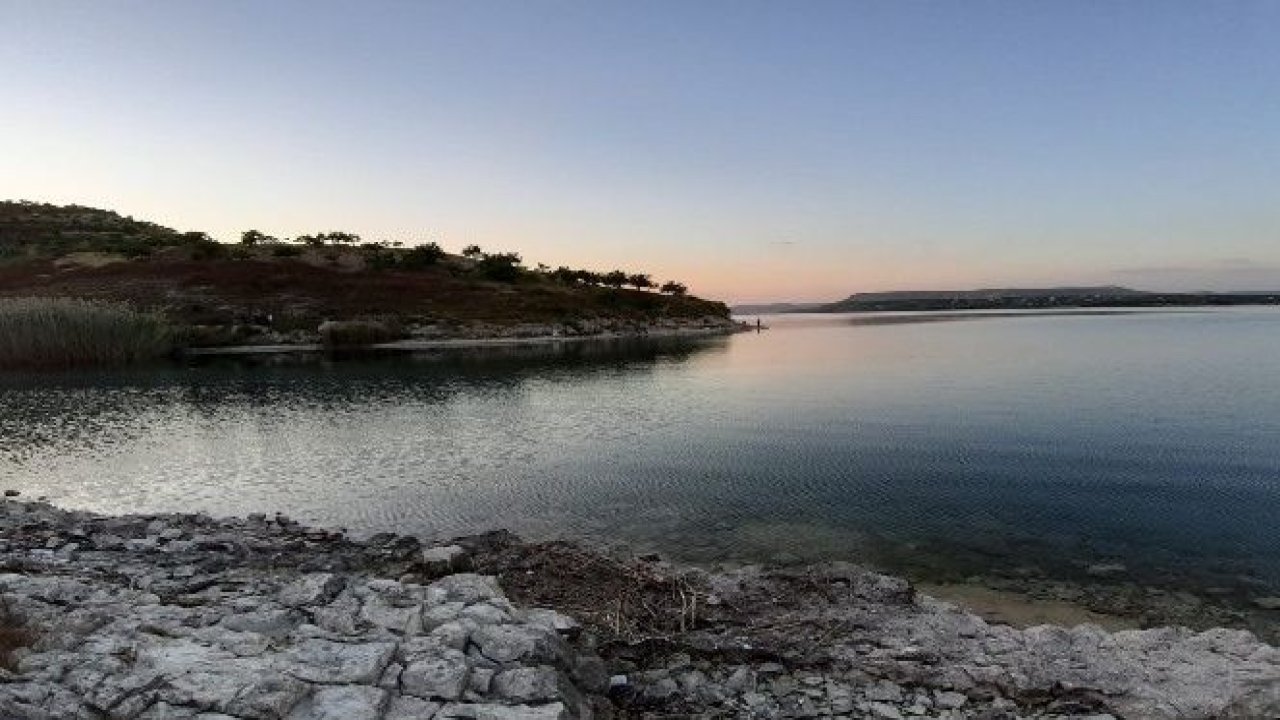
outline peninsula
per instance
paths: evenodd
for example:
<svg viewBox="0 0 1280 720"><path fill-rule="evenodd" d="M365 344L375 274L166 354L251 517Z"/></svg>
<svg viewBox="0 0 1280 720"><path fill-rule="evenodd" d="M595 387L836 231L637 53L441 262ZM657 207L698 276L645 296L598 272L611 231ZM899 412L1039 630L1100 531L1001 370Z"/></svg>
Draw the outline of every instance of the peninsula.
<svg viewBox="0 0 1280 720"><path fill-rule="evenodd" d="M732 331L735 327L724 304L691 296L681 281L656 281L646 273L621 270L598 271L527 264L518 253L485 250L473 245L451 254L434 242L370 241L346 231L329 231L288 239L246 229L237 244L217 242L201 231L182 232L106 210L20 201L0 202L0 299L71 299L128 308L160 319L177 348L301 345L363 345L392 342ZM45 307L24 309L30 315Z"/></svg>

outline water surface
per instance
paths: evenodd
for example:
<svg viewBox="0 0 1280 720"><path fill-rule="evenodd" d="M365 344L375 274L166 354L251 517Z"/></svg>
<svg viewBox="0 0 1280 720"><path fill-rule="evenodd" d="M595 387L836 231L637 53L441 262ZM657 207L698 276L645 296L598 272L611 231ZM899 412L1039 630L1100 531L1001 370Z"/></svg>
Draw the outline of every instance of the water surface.
<svg viewBox="0 0 1280 720"><path fill-rule="evenodd" d="M1081 575L1100 563L1123 564L1125 577L1202 587L1234 586L1255 596L1280 590L1280 311L1234 308L1208 311L791 316L765 318L771 330L726 338L573 344L436 353L348 361L242 360L113 372L0 376L0 485L67 506L111 512L200 511L223 515L281 511L299 519L366 532L391 530L443 537L503 527L535 537L614 538L689 560L841 557L920 571L934 557L956 575L1027 565L1051 576Z"/></svg>

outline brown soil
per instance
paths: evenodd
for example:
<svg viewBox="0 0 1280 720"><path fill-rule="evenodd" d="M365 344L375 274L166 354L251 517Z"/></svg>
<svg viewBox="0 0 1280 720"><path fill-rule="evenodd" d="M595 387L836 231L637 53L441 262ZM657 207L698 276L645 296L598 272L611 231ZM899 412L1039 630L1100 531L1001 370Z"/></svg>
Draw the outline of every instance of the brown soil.
<svg viewBox="0 0 1280 720"><path fill-rule="evenodd" d="M175 320L193 324L244 323L271 313L278 329L314 329L317 320L380 317L409 318L440 322L512 324L526 322L558 322L597 317L644 319L728 314L724 304L688 297L672 297L650 292L593 287L568 287L532 274L514 284L478 280L453 261L419 270L367 269L354 249L333 249L292 258L277 258L258 250L245 259L222 258L196 259L179 252L158 253L151 258L107 263L60 263L42 259L0 265L0 296L63 296L129 302L141 308L159 310Z"/></svg>

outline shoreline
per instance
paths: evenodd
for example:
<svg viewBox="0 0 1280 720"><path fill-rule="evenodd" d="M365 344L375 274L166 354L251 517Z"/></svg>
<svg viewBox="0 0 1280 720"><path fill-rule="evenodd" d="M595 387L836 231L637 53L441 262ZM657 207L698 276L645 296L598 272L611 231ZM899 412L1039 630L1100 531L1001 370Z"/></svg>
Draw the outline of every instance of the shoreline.
<svg viewBox="0 0 1280 720"><path fill-rule="evenodd" d="M835 562L789 567L751 566L716 572L650 558L618 557L570 542L526 542L499 531L429 548L415 537L386 533L359 540L277 516L216 519L201 515L105 516L12 499L0 502L0 606L23 642L0 675L0 716L16 718L196 718L316 719L332 717L407 720L414 718L798 717L947 718L1253 718L1280 715L1280 652L1245 631L1162 628L1108 632L1095 625L1014 627L995 623L923 593L906 580Z"/></svg>
<svg viewBox="0 0 1280 720"><path fill-rule="evenodd" d="M420 339L406 339L354 347L334 347L319 343L241 345L187 348L181 352L180 356L201 357L227 355L247 355L293 353L317 353L335 350L358 350L414 352L432 350L555 344L576 342L711 337L736 334L756 329L743 323L734 322L730 324L704 327L655 327L632 331L609 331L592 334L569 335L549 334L522 336L493 336Z"/></svg>

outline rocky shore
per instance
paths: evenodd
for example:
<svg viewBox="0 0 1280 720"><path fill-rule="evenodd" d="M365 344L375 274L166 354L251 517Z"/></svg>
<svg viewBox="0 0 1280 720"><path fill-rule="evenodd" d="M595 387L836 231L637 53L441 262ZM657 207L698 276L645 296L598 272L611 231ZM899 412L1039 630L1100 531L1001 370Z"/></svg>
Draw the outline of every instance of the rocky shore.
<svg viewBox="0 0 1280 720"><path fill-rule="evenodd" d="M486 323L453 323L415 324L396 332L384 326L378 329L379 333L403 338L369 345L372 349L408 351L455 347L473 347L554 342L640 338L689 337L732 334L754 328L726 317L709 315L696 318L665 318L649 321L615 318L584 319L559 323L526 323L502 325ZM223 337L218 345L188 347L184 352L190 355L251 354L278 352L320 352L328 347L321 332L302 331L278 332L267 326L237 326L219 331Z"/></svg>
<svg viewBox="0 0 1280 720"><path fill-rule="evenodd" d="M969 612L919 594L908 582L841 563L784 568L748 567L718 572L672 565L652 557L616 557L568 543L526 543L500 532L433 547L407 536L381 535L358 540L277 517L218 519L196 515L106 517L10 499L0 509L0 719L26 720L74 718L360 720L557 718L822 717L863 718L1280 718L1280 652L1244 631L1163 628L1109 633L1093 626L1016 628L988 623Z"/></svg>

